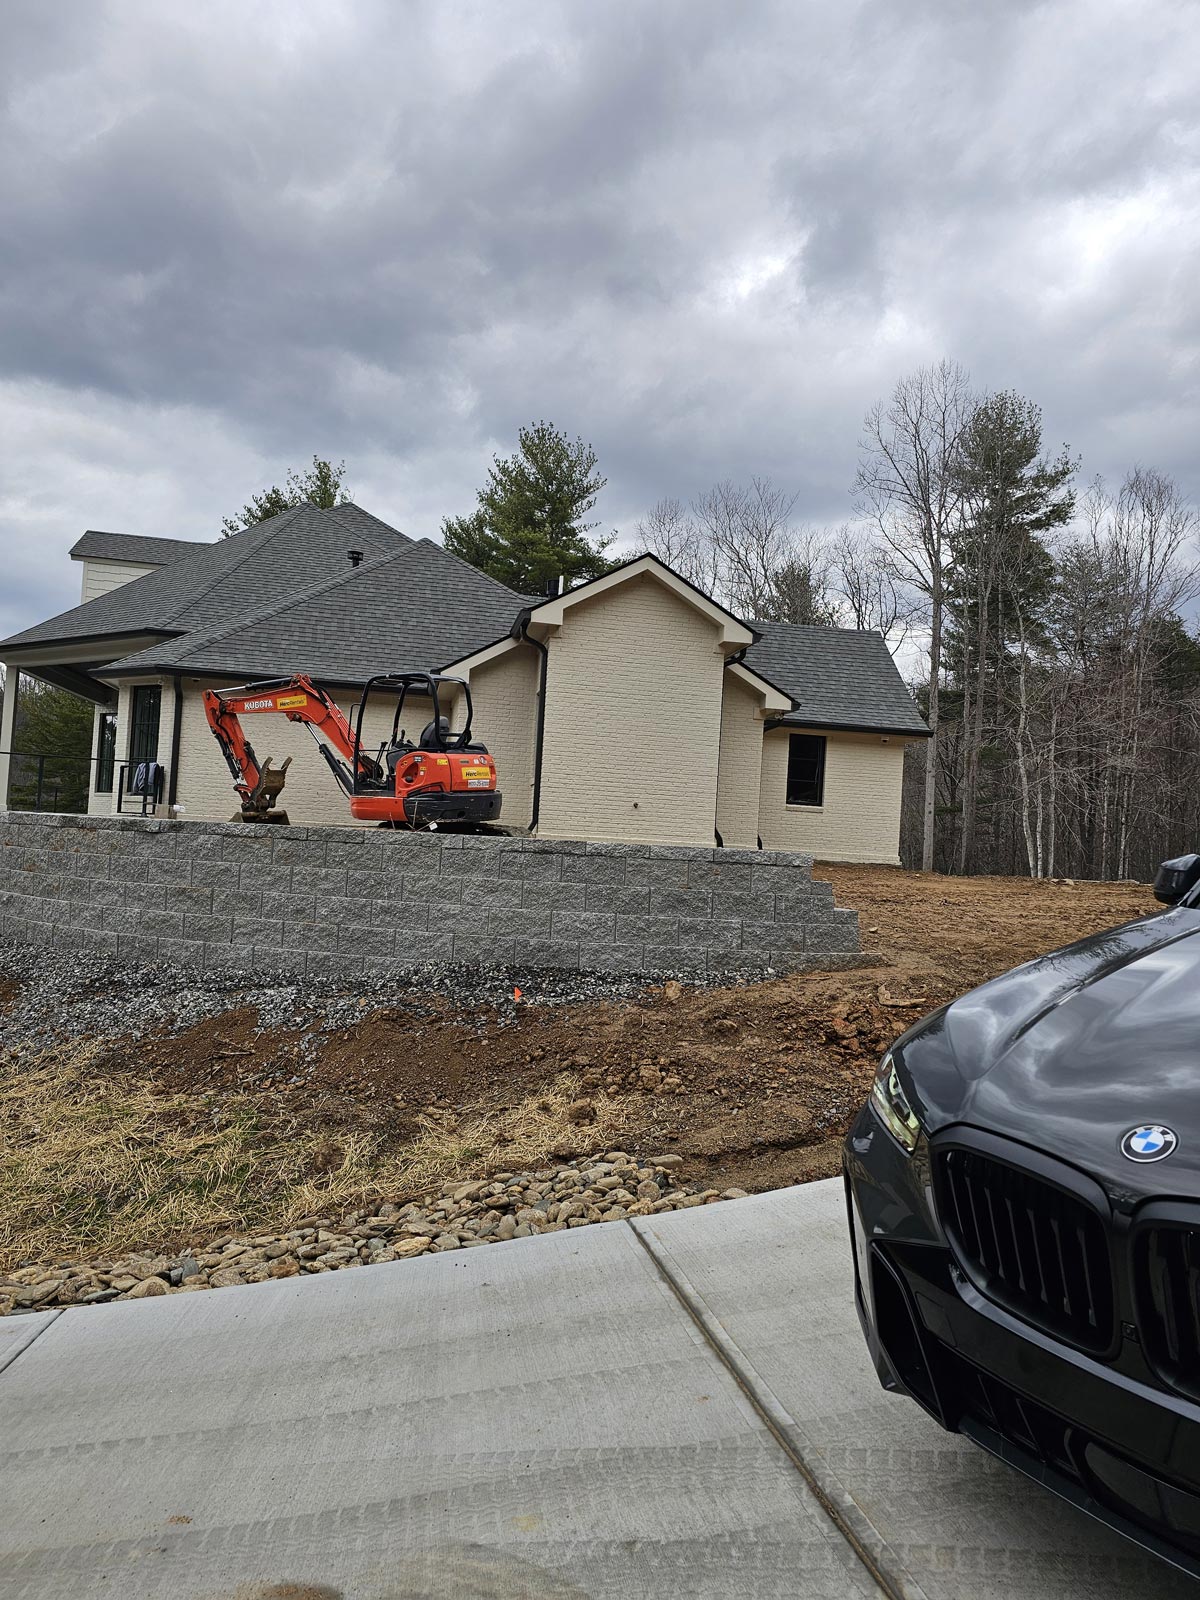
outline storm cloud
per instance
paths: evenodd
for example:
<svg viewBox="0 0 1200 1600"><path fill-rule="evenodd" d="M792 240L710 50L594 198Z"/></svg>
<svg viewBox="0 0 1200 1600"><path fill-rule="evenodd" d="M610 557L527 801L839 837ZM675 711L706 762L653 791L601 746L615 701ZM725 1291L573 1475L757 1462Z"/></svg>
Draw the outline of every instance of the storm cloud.
<svg viewBox="0 0 1200 1600"><path fill-rule="evenodd" d="M719 478L767 474L799 493L798 512L816 523L847 516L862 412L906 370L949 354L983 387L1015 387L1044 406L1047 442L1082 454L1084 476L1152 463L1197 497L1200 192L1196 10L1187 0L853 4L608 0L596 5L349 0L311 5L178 0L8 0L0 65L0 434L0 635L72 604L78 583L65 552L86 527L212 539L224 514L316 452L345 460L354 497L415 535L436 534L442 515L468 510L491 453L511 449L518 425L542 416L594 443L609 481L597 513L624 537L659 495L688 496Z"/></svg>

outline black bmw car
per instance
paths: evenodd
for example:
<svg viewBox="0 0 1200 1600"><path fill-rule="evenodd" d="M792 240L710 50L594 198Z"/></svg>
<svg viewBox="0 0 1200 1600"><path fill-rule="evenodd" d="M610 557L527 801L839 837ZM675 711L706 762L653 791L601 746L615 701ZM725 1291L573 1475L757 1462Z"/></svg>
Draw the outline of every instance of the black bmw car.
<svg viewBox="0 0 1200 1600"><path fill-rule="evenodd" d="M924 1018L896 1041L880 1063L872 1094L846 1141L845 1172L859 1314L881 1382L910 1396L948 1430L958 1431L1151 1550L1200 1577L1200 854L1164 864L1154 888L1168 910L1027 963Z"/></svg>

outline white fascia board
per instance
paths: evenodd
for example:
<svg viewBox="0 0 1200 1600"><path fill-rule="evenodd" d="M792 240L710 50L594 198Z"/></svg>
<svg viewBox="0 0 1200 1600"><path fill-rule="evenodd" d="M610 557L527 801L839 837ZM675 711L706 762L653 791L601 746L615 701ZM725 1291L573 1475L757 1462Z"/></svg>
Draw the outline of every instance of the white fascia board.
<svg viewBox="0 0 1200 1600"><path fill-rule="evenodd" d="M720 644L732 650L748 647L757 638L752 630L715 602L681 578L653 555L645 555L610 573L563 595L552 598L532 609L529 620L530 629L550 631L562 625L565 612L577 603L595 598L625 582L649 575L710 619L720 629Z"/></svg>
<svg viewBox="0 0 1200 1600"><path fill-rule="evenodd" d="M730 663L726 669L761 695L764 703L762 709L764 713L789 713L794 707L794 700L742 663Z"/></svg>
<svg viewBox="0 0 1200 1600"><path fill-rule="evenodd" d="M445 673L450 673L468 679L472 670L479 668L505 654L522 643L519 638L506 637L470 655L448 664L440 670Z"/></svg>

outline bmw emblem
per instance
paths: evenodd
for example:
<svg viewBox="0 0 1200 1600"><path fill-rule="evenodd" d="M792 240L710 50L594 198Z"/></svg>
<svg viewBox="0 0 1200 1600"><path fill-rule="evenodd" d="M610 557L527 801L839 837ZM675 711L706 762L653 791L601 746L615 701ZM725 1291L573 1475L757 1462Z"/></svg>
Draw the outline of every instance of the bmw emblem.
<svg viewBox="0 0 1200 1600"><path fill-rule="evenodd" d="M1120 1148L1123 1155L1132 1161L1142 1163L1154 1162L1170 1156L1177 1147L1178 1139L1174 1131L1167 1126L1150 1124L1137 1126L1125 1133L1120 1142Z"/></svg>

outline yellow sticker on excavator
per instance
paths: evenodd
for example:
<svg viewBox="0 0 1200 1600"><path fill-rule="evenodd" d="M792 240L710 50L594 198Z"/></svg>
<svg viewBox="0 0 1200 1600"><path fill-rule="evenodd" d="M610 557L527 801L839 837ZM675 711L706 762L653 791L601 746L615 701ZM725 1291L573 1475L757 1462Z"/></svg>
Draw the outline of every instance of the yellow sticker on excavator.
<svg viewBox="0 0 1200 1600"><path fill-rule="evenodd" d="M303 694L283 696L277 698L276 707L283 710L303 707L307 705L307 696Z"/></svg>
<svg viewBox="0 0 1200 1600"><path fill-rule="evenodd" d="M462 776L467 779L490 779L490 768L482 766L464 766L462 769Z"/></svg>

